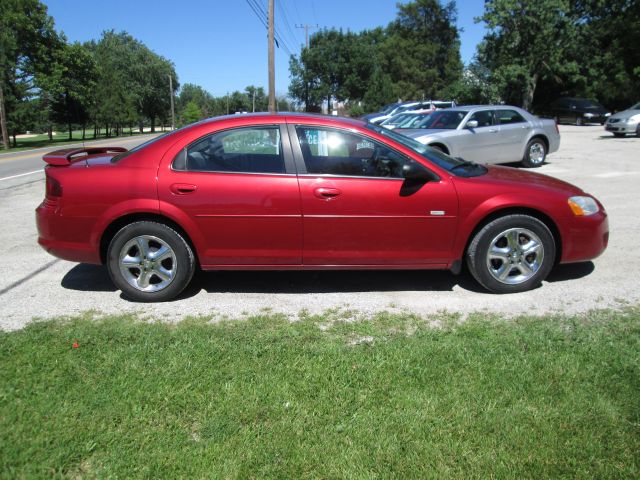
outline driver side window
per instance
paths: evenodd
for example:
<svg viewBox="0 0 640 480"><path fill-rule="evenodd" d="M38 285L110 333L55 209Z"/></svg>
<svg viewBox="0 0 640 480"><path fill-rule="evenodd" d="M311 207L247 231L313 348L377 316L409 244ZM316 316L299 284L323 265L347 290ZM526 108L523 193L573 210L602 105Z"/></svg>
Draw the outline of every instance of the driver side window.
<svg viewBox="0 0 640 480"><path fill-rule="evenodd" d="M298 126L296 130L308 174L370 177L403 178L403 167L408 162L414 161L393 150L366 137L337 130Z"/></svg>

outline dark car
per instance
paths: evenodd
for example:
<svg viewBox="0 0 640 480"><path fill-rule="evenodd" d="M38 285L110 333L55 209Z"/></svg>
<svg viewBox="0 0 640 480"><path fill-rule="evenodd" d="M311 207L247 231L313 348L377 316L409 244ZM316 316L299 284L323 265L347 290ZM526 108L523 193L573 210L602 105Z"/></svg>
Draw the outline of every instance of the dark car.
<svg viewBox="0 0 640 480"><path fill-rule="evenodd" d="M608 237L607 213L596 199L575 186L547 176L505 167L487 166L456 159L377 125L337 117L296 114L255 115L221 117L199 122L159 137L130 151L102 147L59 150L46 155L46 197L37 210L38 241L49 253L72 261L106 265L114 284L128 297L140 301L161 301L175 297L188 285L195 270L449 269L458 273L464 261L477 281L491 291L502 293L522 292L538 286L557 263L581 262L596 257L606 248Z"/></svg>
<svg viewBox="0 0 640 480"><path fill-rule="evenodd" d="M582 125L592 123L596 123L604 125L611 113L611 112L594 100L582 98L563 97L553 102L544 112L545 116L553 117L557 123L571 123L577 125Z"/></svg>

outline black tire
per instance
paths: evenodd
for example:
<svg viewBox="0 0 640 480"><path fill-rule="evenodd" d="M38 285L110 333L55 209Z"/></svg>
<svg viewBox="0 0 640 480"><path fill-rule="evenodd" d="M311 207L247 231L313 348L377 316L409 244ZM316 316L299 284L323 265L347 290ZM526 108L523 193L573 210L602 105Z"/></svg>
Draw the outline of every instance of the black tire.
<svg viewBox="0 0 640 480"><path fill-rule="evenodd" d="M636 136L640 137L640 125L639 123L636 129Z"/></svg>
<svg viewBox="0 0 640 480"><path fill-rule="evenodd" d="M621 138L625 137L625 134L623 133L613 133L613 135L617 138Z"/></svg>
<svg viewBox="0 0 640 480"><path fill-rule="evenodd" d="M531 216L520 214L514 214L501 217L488 223L473 237L466 254L466 259L469 270L480 285L492 292L501 294L522 292L535 288L547 277L554 265L556 251L554 238L549 229L543 222ZM519 247L535 244L541 247L533 253L529 251L522 252ZM490 258L489 253L492 246L496 247L491 251L498 252L500 257ZM502 281L498 279L501 272L507 272ZM509 235L518 245L512 245L508 240ZM529 268L530 274L523 274L524 266Z"/></svg>
<svg viewBox="0 0 640 480"><path fill-rule="evenodd" d="M523 166L527 168L536 168L542 166L546 159L547 148L545 142L540 138L533 138L527 144L524 157L522 161Z"/></svg>
<svg viewBox="0 0 640 480"><path fill-rule="evenodd" d="M579 126L583 126L584 124L583 118L580 116L576 116L576 125Z"/></svg>
<svg viewBox="0 0 640 480"><path fill-rule="evenodd" d="M182 292L190 282L195 270L195 259L192 250L181 234L164 224L151 221L140 221L127 225L119 230L110 242L107 257L107 267L112 280L125 296L132 300L142 302L160 302L170 300Z"/></svg>

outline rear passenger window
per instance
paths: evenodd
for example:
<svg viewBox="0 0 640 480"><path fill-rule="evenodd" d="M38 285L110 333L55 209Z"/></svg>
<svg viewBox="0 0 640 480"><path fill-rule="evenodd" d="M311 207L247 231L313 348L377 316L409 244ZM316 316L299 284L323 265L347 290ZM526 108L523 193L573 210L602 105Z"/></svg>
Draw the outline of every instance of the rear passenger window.
<svg viewBox="0 0 640 480"><path fill-rule="evenodd" d="M517 111L513 110L496 110L495 114L499 124L503 125L505 124L522 123L526 121Z"/></svg>
<svg viewBox="0 0 640 480"><path fill-rule="evenodd" d="M403 178L403 165L412 160L393 150L366 137L341 131L315 128L297 127L296 130L308 174L317 174L347 176L380 177Z"/></svg>
<svg viewBox="0 0 640 480"><path fill-rule="evenodd" d="M176 156L173 163L173 168L177 170L212 172L267 173L285 173L285 167L280 136L279 127L249 127L222 131L205 137L190 145Z"/></svg>

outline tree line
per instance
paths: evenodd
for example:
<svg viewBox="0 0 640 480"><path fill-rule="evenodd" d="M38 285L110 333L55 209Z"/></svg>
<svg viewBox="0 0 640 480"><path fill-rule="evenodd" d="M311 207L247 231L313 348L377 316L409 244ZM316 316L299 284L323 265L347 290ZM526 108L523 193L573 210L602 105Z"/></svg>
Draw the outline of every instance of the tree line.
<svg viewBox="0 0 640 480"><path fill-rule="evenodd" d="M560 96L577 96L597 99L612 109L623 109L638 101L640 89L640 3L636 0L486 0L483 16L475 20L485 22L487 31L471 63L464 68L460 58L460 29L456 26L457 12L455 2L442 3L438 0L415 0L398 6L397 18L386 27L355 33L327 28L312 35L308 47L290 60L291 83L289 93L299 106L309 111L316 111L334 101L344 102L352 113L375 110L381 106L401 99L454 99L461 104L508 103L533 111Z"/></svg>
<svg viewBox="0 0 640 480"><path fill-rule="evenodd" d="M47 13L46 7L37 0L3 0L0 7L0 105L2 109L2 135L5 149L11 136L15 145L15 135L30 130L47 131L51 140L54 127L61 127L67 130L71 140L74 127L81 127L84 139L87 128L92 126L94 138L100 129L105 130L107 136L121 134L124 127L136 126L141 129L144 123L150 123L153 131L157 122L166 123L170 104L170 76L175 92L179 85L174 66L170 61L154 53L142 43L125 32L105 31L99 39L84 43L69 43L63 34L56 32L53 20Z"/></svg>
<svg viewBox="0 0 640 480"><path fill-rule="evenodd" d="M311 35L309 45L290 57L290 105L285 97L278 100L278 110L302 109L313 112L342 101L353 116L401 99L454 99L459 103L509 103L533 110L560 96L580 96L598 99L611 109L622 109L637 101L640 83L640 1L631 0L486 0L483 15L476 20L485 22L487 30L472 62L464 67L460 55L460 29L456 26L457 13L455 1L417 0L398 5L397 17L386 26L360 32L325 29ZM16 135L29 130L52 133L54 129L66 129L71 139L74 128L92 131L94 137L104 130L107 136L121 134L123 130L169 123L171 95L179 92L176 101L178 126L211 116L239 112L266 111L268 100L263 88L251 85L218 98L193 83L180 86L173 62L157 54L126 32L105 31L99 39L83 43L69 43L63 34L57 32L45 6L39 0L1 0L0 5L0 131L5 149Z"/></svg>

